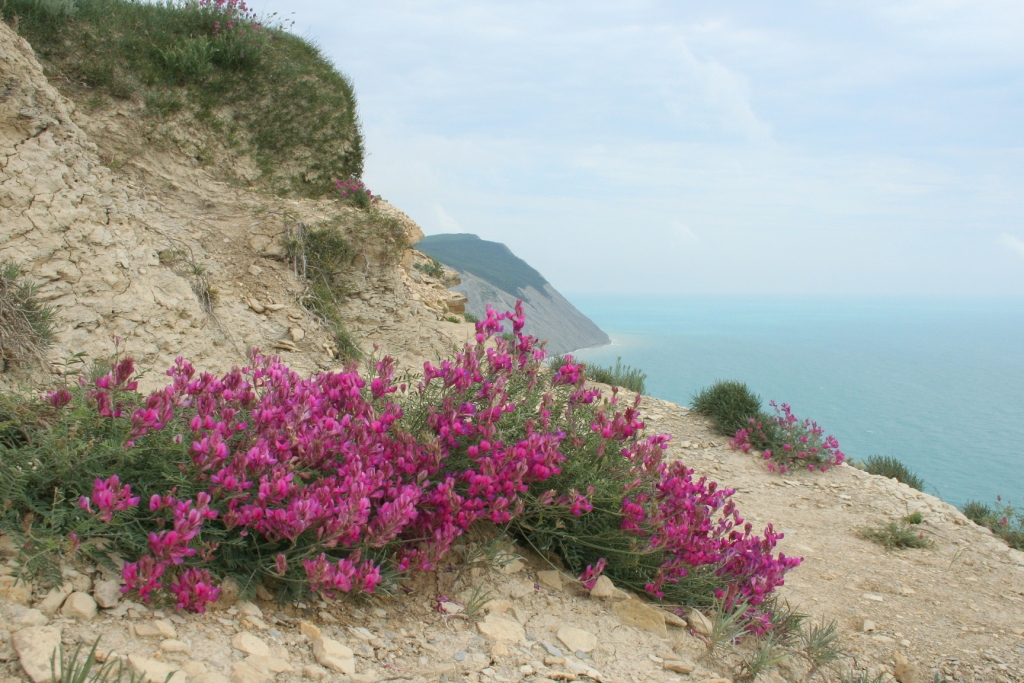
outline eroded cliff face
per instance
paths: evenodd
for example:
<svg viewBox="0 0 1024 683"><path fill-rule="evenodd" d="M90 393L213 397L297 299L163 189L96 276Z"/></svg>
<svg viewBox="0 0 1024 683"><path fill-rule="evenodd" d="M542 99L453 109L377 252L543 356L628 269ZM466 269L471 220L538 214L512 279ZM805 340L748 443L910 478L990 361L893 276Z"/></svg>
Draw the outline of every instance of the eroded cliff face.
<svg viewBox="0 0 1024 683"><path fill-rule="evenodd" d="M331 200L288 200L217 180L216 170L197 163L188 129L167 130L145 120L142 105L120 102L82 112L48 82L29 44L0 21L0 261L17 261L40 286L39 296L56 310L57 340L49 356L54 363L82 351L92 360L105 360L115 353L115 341L142 366L160 371L181 354L201 368L219 372L245 362L252 347L281 354L295 369L306 372L340 366L329 330L299 304L308 287L286 257L285 243L298 226L332 226L358 245L350 293L341 306L342 317L366 352L376 345L413 370L470 335L472 326L443 321L448 293L409 277L406 267L414 258L406 246L423 235L413 221L392 206L382 205L379 211L393 219L405 235L386 239L368 233L358 211ZM161 375L152 372L148 384L159 384Z"/></svg>

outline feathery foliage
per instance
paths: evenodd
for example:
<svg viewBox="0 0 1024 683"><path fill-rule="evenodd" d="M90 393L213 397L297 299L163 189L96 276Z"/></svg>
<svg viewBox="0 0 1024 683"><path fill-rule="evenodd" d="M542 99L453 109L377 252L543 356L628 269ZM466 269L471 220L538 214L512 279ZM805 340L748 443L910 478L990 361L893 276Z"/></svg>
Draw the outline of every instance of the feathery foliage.
<svg viewBox="0 0 1024 683"><path fill-rule="evenodd" d="M739 430L747 427L749 419L758 416L761 410L761 399L748 388L746 384L736 381L718 381L712 385L704 388L692 397L691 406L698 413L711 419L715 428L720 434L731 437Z"/></svg>

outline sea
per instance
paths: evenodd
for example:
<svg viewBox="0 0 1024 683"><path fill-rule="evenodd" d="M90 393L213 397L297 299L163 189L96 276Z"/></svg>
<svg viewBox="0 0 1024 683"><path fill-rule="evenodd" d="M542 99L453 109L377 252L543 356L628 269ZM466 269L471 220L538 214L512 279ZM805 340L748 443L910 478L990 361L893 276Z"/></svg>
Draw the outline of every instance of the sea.
<svg viewBox="0 0 1024 683"><path fill-rule="evenodd" d="M722 378L743 381L764 400L789 403L798 418L811 417L838 440L845 454L861 461L874 454L896 456L926 481L925 490L959 507L968 501L1024 503L1024 299L904 299L593 295L579 293L568 298L612 337L611 345L577 351L575 357L605 366L618 360L647 372L647 394L687 406L696 392Z"/></svg>

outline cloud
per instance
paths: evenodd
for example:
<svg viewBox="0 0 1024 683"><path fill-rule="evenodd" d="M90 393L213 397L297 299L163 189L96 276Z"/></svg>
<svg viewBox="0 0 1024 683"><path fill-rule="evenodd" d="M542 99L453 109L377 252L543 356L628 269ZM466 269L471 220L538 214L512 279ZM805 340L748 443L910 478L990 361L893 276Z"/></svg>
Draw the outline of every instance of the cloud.
<svg viewBox="0 0 1024 683"><path fill-rule="evenodd" d="M438 226L444 233L460 233L465 232L459 222L447 211L439 204L434 204L434 211Z"/></svg>
<svg viewBox="0 0 1024 683"><path fill-rule="evenodd" d="M1002 233L999 239L1000 243L1016 252L1024 259L1024 240L1019 239L1007 233Z"/></svg>

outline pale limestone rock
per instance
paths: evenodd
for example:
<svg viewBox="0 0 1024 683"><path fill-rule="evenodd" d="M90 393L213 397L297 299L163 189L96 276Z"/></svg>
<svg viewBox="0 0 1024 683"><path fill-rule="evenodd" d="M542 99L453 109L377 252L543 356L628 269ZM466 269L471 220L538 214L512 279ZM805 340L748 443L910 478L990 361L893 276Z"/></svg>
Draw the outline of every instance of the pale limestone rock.
<svg viewBox="0 0 1024 683"><path fill-rule="evenodd" d="M355 672L354 652L346 646L332 639L324 637L317 626L303 620L300 624L300 632L310 640L314 657L321 665L338 672L350 675Z"/></svg>
<svg viewBox="0 0 1024 683"><path fill-rule="evenodd" d="M329 675L327 670L317 665L305 665L302 669L303 677L315 681L319 681L325 678Z"/></svg>
<svg viewBox="0 0 1024 683"><path fill-rule="evenodd" d="M214 671L210 671L198 675L193 679L191 683L231 683L231 679L221 673Z"/></svg>
<svg viewBox="0 0 1024 683"><path fill-rule="evenodd" d="M191 652L191 647L186 643L180 640L174 639L165 639L159 645L159 649L164 652L171 653L183 653L187 654Z"/></svg>
<svg viewBox="0 0 1024 683"><path fill-rule="evenodd" d="M868 619L864 619L861 624L861 631L866 633L876 630L876 625L872 620Z"/></svg>
<svg viewBox="0 0 1024 683"><path fill-rule="evenodd" d="M169 620L163 619L157 619L146 622L142 622L134 625L135 637L150 638L173 639L177 637L176 631L173 625Z"/></svg>
<svg viewBox="0 0 1024 683"><path fill-rule="evenodd" d="M675 660L665 660L663 664L663 668L669 671L684 674L689 674L695 670L696 664L688 659L679 659Z"/></svg>
<svg viewBox="0 0 1024 683"><path fill-rule="evenodd" d="M590 591L591 597L602 599L607 599L612 597L618 589L614 585L612 581L607 577L603 575L595 581L594 587Z"/></svg>
<svg viewBox="0 0 1024 683"><path fill-rule="evenodd" d="M93 596L97 604L100 608L107 609L114 608L120 602L122 595L119 582L115 580L103 580L97 582L93 590Z"/></svg>
<svg viewBox="0 0 1024 683"><path fill-rule="evenodd" d="M58 612L66 600L69 592L65 591L60 588L51 588L43 599L38 603L38 609L44 614L48 616L52 616Z"/></svg>
<svg viewBox="0 0 1024 683"><path fill-rule="evenodd" d="M236 608L240 614L248 616L262 619L264 615L261 609L253 603L248 601L241 601L236 604Z"/></svg>
<svg viewBox="0 0 1024 683"><path fill-rule="evenodd" d="M289 334L293 342L298 342L302 341L305 337L305 331L300 327L293 327L289 330Z"/></svg>
<svg viewBox="0 0 1024 683"><path fill-rule="evenodd" d="M87 593L77 591L68 596L61 609L61 614L66 617L86 621L94 619L97 614L97 604L93 597Z"/></svg>
<svg viewBox="0 0 1024 683"><path fill-rule="evenodd" d="M517 573L525 568L525 564L522 560L517 558L503 565L500 569L502 573L509 575Z"/></svg>
<svg viewBox="0 0 1024 683"><path fill-rule="evenodd" d="M499 616L495 613L490 613L481 621L477 623L478 630L484 635L496 640L503 640L515 642L519 642L525 640L526 634L523 626L516 621Z"/></svg>
<svg viewBox="0 0 1024 683"><path fill-rule="evenodd" d="M894 672L896 679L899 683L922 683L923 675L920 667L912 663L901 653L898 652L894 654L895 665Z"/></svg>
<svg viewBox="0 0 1024 683"><path fill-rule="evenodd" d="M559 640L567 647L570 652L574 652L581 651L587 653L592 652L597 646L597 638L594 634L576 627L565 626L558 629L556 634Z"/></svg>
<svg viewBox="0 0 1024 683"><path fill-rule="evenodd" d="M243 662L237 662L232 665L232 674L230 680L234 683L266 683L273 677L270 672L257 669L244 660Z"/></svg>
<svg viewBox="0 0 1024 683"><path fill-rule="evenodd" d="M554 590L562 590L562 580L561 573L555 570L537 571L537 578L539 583Z"/></svg>
<svg viewBox="0 0 1024 683"><path fill-rule="evenodd" d="M17 622L21 627L34 627L45 626L48 622L48 618L38 609L31 609L26 611L18 617Z"/></svg>
<svg viewBox="0 0 1024 683"><path fill-rule="evenodd" d="M254 668L261 671L275 674L289 672L293 670L292 666L283 658L271 656L251 655L244 660L244 661Z"/></svg>
<svg viewBox="0 0 1024 683"><path fill-rule="evenodd" d="M709 619L696 609L690 609L687 614L687 622L692 630L701 636L707 636L711 634L713 628L713 624Z"/></svg>
<svg viewBox="0 0 1024 683"><path fill-rule="evenodd" d="M15 603L27 606L30 603L32 595L32 585L14 576L0 576L0 597Z"/></svg>
<svg viewBox="0 0 1024 683"><path fill-rule="evenodd" d="M51 659L58 650L61 643L61 631L58 627L45 626L39 627L24 628L14 633L12 638L14 647L23 670L27 673L34 683L49 683L53 680L51 666ZM61 665L58 660L56 667L57 676L61 675Z"/></svg>
<svg viewBox="0 0 1024 683"><path fill-rule="evenodd" d="M247 632L239 632L231 640L232 647L247 654L264 657L270 657L270 650L268 645L259 638Z"/></svg>
<svg viewBox="0 0 1024 683"><path fill-rule="evenodd" d="M612 607L612 612L616 614L623 623L652 632L663 638L667 638L667 630L665 620L665 613L639 600L617 601Z"/></svg>
<svg viewBox="0 0 1024 683"><path fill-rule="evenodd" d="M206 665L202 662L194 661L187 661L182 664L182 669L190 678L195 679L207 673L208 669ZM197 683L194 679L192 683Z"/></svg>
<svg viewBox="0 0 1024 683"><path fill-rule="evenodd" d="M177 667L162 661L138 655L132 654L128 656L128 665L131 671L141 677L145 683L187 683L187 675Z"/></svg>

